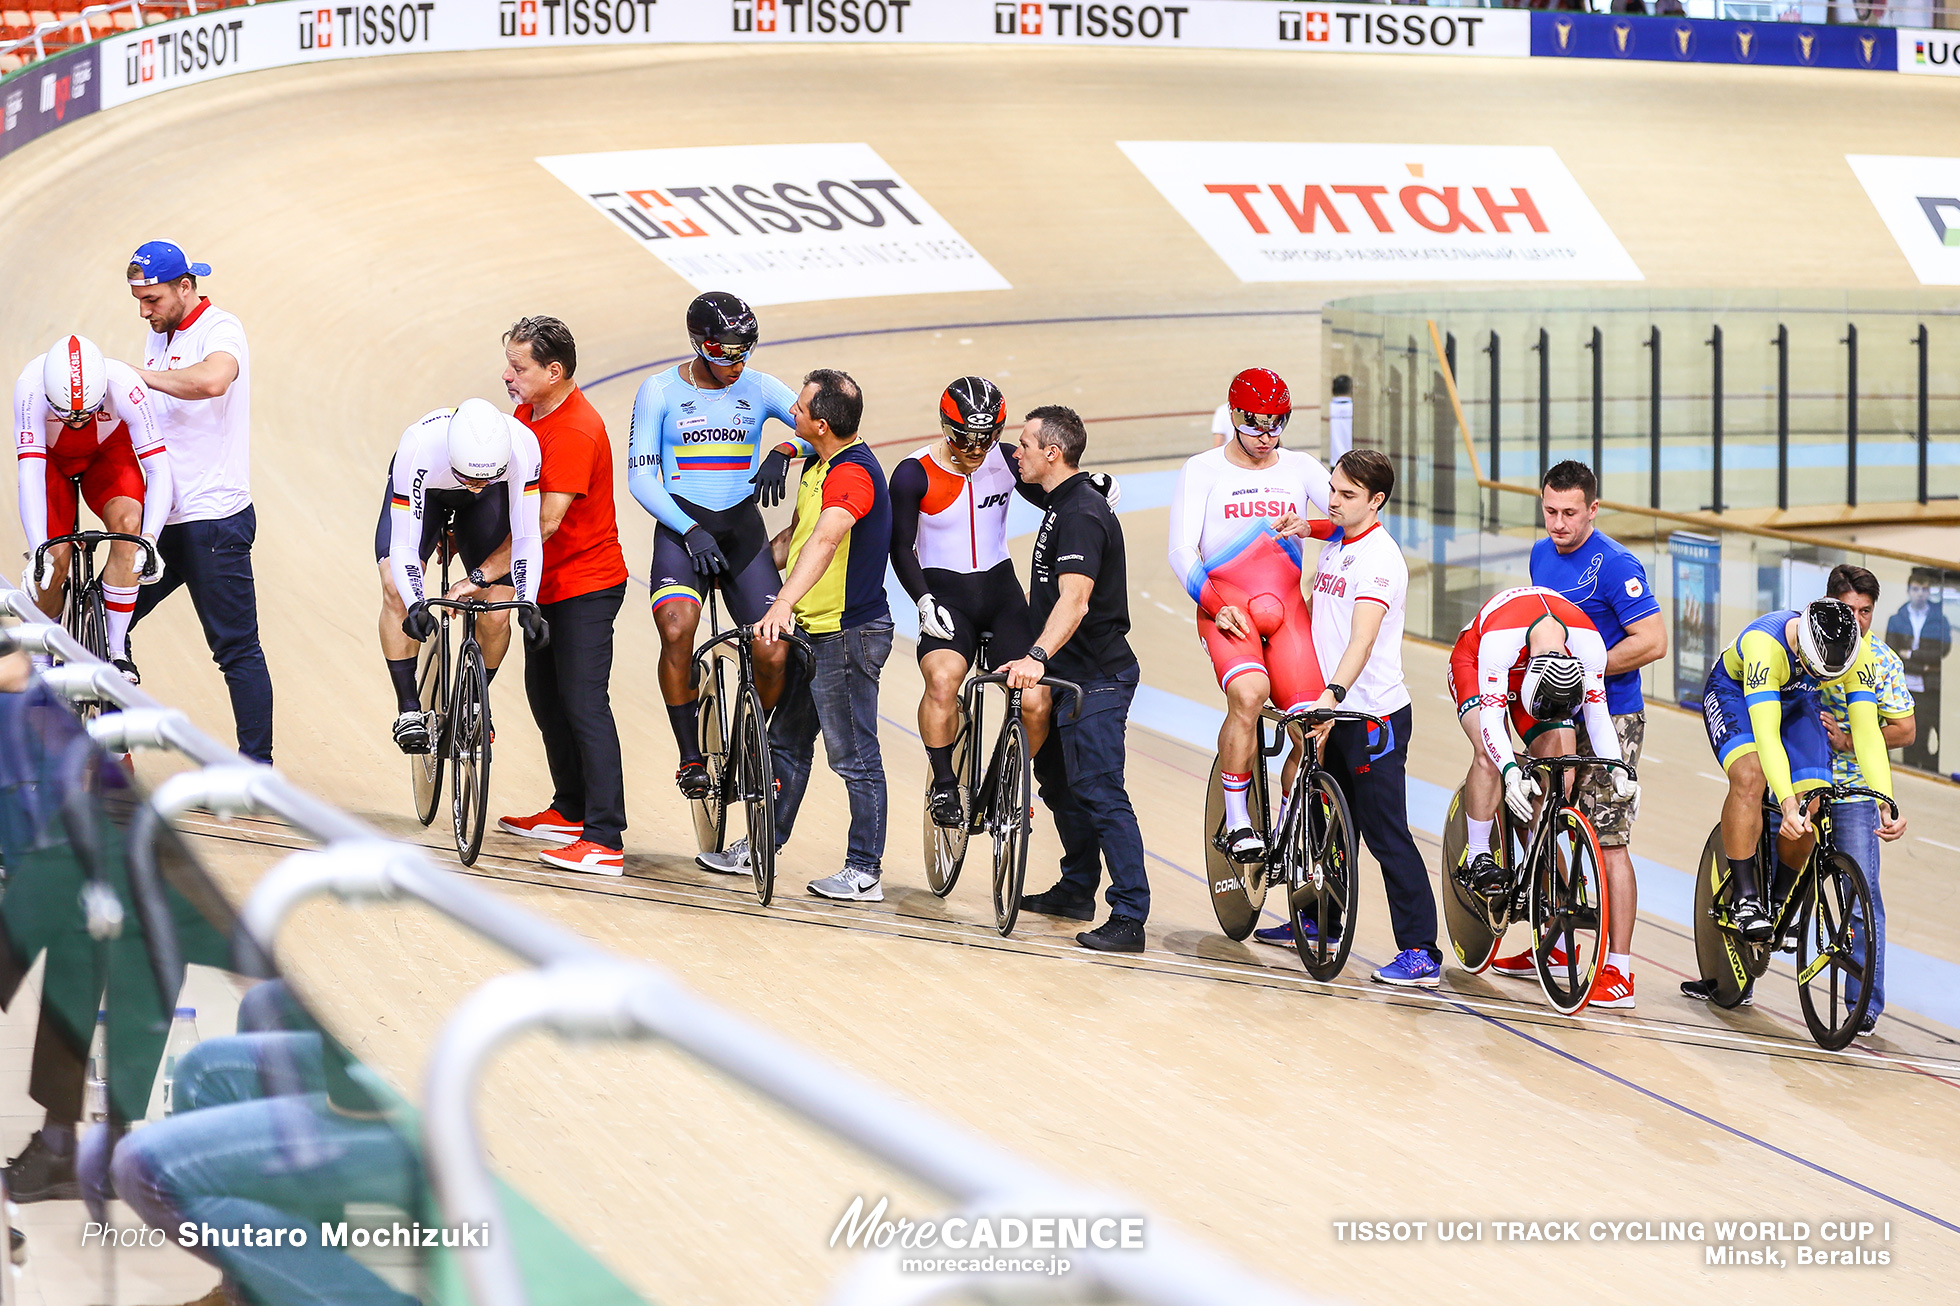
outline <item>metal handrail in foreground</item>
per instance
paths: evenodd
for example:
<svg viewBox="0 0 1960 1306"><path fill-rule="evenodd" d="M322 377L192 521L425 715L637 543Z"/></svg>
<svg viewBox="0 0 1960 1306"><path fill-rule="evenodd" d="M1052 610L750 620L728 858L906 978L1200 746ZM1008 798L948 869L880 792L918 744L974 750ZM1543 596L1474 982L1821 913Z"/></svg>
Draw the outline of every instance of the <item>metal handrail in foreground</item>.
<svg viewBox="0 0 1960 1306"><path fill-rule="evenodd" d="M807 1121L961 1204L965 1211L997 1215L1087 1217L1139 1214L1131 1200L1074 1187L961 1126L918 1107L694 993L655 967L614 958L563 927L539 919L437 867L421 853L299 789L273 768L243 759L92 657L18 591L0 579L0 607L25 623L8 632L19 646L65 659L44 681L66 698L95 700L121 709L90 722L90 734L105 747L170 749L202 765L159 785L149 803L162 823L202 805L224 818L252 811L277 815L325 847L291 854L259 881L240 914L237 951L249 970L266 974L280 926L301 903L327 893L345 902L413 898L539 967L488 980L453 1011L428 1059L424 1097L425 1160L440 1209L451 1224L489 1225L488 1246L457 1253L476 1306L528 1306L506 1215L484 1156L474 1108L483 1070L500 1047L530 1029L549 1029L572 1039L661 1039ZM1300 1306L1300 1297L1153 1222L1141 1250L1069 1250L1066 1274L1019 1276L903 1272L899 1258L919 1253L893 1245L874 1252L832 1292L831 1301L859 1306L906 1306L981 1287L991 1299L1073 1301L1124 1298L1167 1306Z"/></svg>

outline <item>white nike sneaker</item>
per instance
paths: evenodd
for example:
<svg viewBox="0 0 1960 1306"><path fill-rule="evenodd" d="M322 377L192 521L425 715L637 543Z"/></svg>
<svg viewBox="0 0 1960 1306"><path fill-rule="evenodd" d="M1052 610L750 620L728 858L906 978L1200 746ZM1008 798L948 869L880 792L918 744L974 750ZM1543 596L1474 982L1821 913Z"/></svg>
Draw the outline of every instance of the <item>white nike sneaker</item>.
<svg viewBox="0 0 1960 1306"><path fill-rule="evenodd" d="M834 900L878 902L883 900L881 877L862 871L848 868L833 875L809 883L808 891L812 894Z"/></svg>
<svg viewBox="0 0 1960 1306"><path fill-rule="evenodd" d="M696 854L695 863L699 868L712 873L728 875L746 875L750 873L749 840L744 837L736 840L721 852L703 852Z"/></svg>

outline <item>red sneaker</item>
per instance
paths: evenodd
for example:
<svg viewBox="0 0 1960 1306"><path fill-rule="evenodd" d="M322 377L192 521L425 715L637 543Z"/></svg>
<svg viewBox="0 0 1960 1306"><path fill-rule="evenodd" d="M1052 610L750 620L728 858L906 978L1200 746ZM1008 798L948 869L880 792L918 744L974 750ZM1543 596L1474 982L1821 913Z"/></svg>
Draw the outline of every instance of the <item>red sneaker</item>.
<svg viewBox="0 0 1960 1306"><path fill-rule="evenodd" d="M1597 973L1588 1002L1589 1008L1632 1009L1636 1006L1633 980L1631 976L1624 975L1615 967L1609 963L1601 966Z"/></svg>
<svg viewBox="0 0 1960 1306"><path fill-rule="evenodd" d="M1489 968L1489 972L1513 978L1535 980L1538 974L1535 956L1531 950L1527 949L1510 956L1494 961ZM1554 947L1550 955L1550 964L1554 967L1565 966L1567 958L1562 949Z"/></svg>
<svg viewBox="0 0 1960 1306"><path fill-rule="evenodd" d="M569 821L554 809L548 809L529 817L504 816L498 819L498 828L504 832L557 844L571 844L581 839L583 826Z"/></svg>
<svg viewBox="0 0 1960 1306"><path fill-rule="evenodd" d="M543 864L562 869L612 876L623 876L623 850L609 848L588 840L580 839L561 848L549 848L540 852L538 858Z"/></svg>

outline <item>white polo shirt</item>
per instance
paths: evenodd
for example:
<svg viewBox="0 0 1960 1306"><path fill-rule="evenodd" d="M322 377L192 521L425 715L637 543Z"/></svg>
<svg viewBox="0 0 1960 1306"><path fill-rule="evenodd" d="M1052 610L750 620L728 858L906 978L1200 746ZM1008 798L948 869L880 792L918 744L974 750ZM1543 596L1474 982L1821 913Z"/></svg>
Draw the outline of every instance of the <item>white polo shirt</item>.
<svg viewBox="0 0 1960 1306"><path fill-rule="evenodd" d="M1312 629L1316 655L1325 678L1332 678L1350 641L1356 603L1379 603L1386 612L1369 659L1341 706L1384 718L1412 702L1403 677L1401 649L1405 625L1408 571L1399 547L1379 522L1350 540L1333 539L1321 551L1312 591Z"/></svg>
<svg viewBox="0 0 1960 1306"><path fill-rule="evenodd" d="M153 391L172 467L175 495L168 523L222 519L251 505L249 459L250 364L244 332L238 319L203 299L170 337L151 331L146 341L145 368L158 372L189 367L216 352L230 353L238 362L238 376L224 395L208 400L181 400Z"/></svg>

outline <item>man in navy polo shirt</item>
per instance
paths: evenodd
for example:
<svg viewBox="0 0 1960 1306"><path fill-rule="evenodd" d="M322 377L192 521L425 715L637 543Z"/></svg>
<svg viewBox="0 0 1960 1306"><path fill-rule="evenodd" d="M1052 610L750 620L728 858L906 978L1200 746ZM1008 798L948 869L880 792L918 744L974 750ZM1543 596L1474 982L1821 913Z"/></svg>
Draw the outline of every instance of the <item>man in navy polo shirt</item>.
<svg viewBox="0 0 1960 1306"><path fill-rule="evenodd" d="M1548 535L1532 548L1530 572L1532 584L1559 592L1585 612L1608 647L1605 690L1622 758L1637 768L1646 724L1638 670L1666 655L1666 628L1641 561L1622 545L1593 528L1597 509L1597 480L1591 468L1570 459L1548 469L1541 483L1541 505ZM1588 767L1580 784L1581 803L1598 832L1611 906L1608 958L1596 977L1590 1007L1632 1009L1635 1004L1630 950L1637 907L1637 887L1628 844L1638 801L1616 802L1609 770ZM1533 978L1537 971L1530 951L1494 963L1493 970L1513 977ZM1596 754L1582 722L1578 727L1577 752Z"/></svg>

